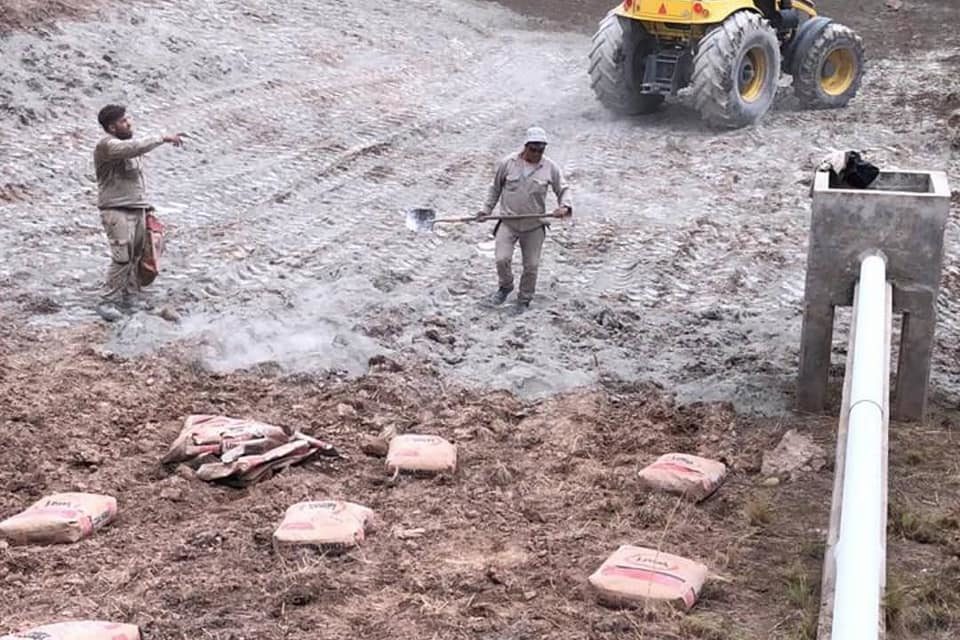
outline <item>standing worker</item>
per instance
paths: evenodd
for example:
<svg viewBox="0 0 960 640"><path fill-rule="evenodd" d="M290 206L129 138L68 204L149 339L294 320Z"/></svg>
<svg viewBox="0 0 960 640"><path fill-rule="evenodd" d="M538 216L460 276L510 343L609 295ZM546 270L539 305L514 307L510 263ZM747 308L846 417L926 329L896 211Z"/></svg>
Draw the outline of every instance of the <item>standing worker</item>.
<svg viewBox="0 0 960 640"><path fill-rule="evenodd" d="M101 301L96 309L103 319L111 322L122 318L124 309L130 309L141 304L137 297L140 290L138 271L144 253L146 214L154 208L147 200L141 156L167 142L179 148L182 144L182 133L133 141L133 122L123 105L106 105L98 114L99 123L107 134L97 144L94 153L95 170L98 184L98 207L101 212L101 220L110 245L111 263L108 269Z"/></svg>
<svg viewBox="0 0 960 640"><path fill-rule="evenodd" d="M480 220L490 215L499 200L501 216L507 217L495 227L495 254L499 283L499 287L493 298L494 304L502 304L514 288L512 265L514 246L520 244L523 267L517 299L517 313L528 309L535 292L540 257L548 223L542 218L508 219L514 216L545 216L547 189L552 188L558 201L558 207L552 214L557 217L567 217L573 214L569 190L557 165L543 154L548 143L545 132L541 127L532 127L527 130L523 149L507 156L499 163L484 206L477 216Z"/></svg>

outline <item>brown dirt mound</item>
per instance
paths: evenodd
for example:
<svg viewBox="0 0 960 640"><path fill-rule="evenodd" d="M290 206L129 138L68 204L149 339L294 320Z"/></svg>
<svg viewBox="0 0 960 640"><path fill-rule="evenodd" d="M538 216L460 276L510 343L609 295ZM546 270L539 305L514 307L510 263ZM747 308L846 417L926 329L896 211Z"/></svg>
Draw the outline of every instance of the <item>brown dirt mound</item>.
<svg viewBox="0 0 960 640"><path fill-rule="evenodd" d="M24 29L38 24L47 23L57 19L70 18L76 18L84 15L100 3L95 0L4 0L3 9L0 13L0 33L13 30Z"/></svg>
<svg viewBox="0 0 960 640"><path fill-rule="evenodd" d="M125 362L90 347L101 337L90 330L77 334L0 339L0 389L6 445L0 452L0 515L9 515L44 494L65 489L100 491L118 496L120 519L91 539L72 546L0 550L0 580L18 595L18 607L3 607L4 625L12 629L80 615L141 623L150 638L281 638L322 630L325 637L615 638L643 629L649 638L742 637L701 635L736 623L749 637L770 637L768 631L809 625L813 600L800 607L784 594L785 568L800 565L811 586L816 585L818 524L826 522L829 474L773 489L758 488L760 457L787 425L760 425L738 418L726 404L676 406L662 390L649 386L578 392L530 405L504 393L481 394L445 386L429 372L399 370L386 362L356 381L272 375L267 369L225 376L211 375L172 354ZM209 485L158 463L189 412L224 413L299 427L333 441L350 456L347 461L318 463L291 469L244 491ZM714 574L693 615L611 610L597 605L586 587L586 577L620 544L654 546L705 562ZM382 525L358 551L340 556L275 554L270 538L286 508L297 501L329 497L352 500L376 509ZM382 461L359 452L360 437L386 427L439 434L460 445L460 469L453 477L390 479ZM659 454L673 449L717 457L731 465L731 477L715 496L699 506L639 489L635 473Z"/></svg>

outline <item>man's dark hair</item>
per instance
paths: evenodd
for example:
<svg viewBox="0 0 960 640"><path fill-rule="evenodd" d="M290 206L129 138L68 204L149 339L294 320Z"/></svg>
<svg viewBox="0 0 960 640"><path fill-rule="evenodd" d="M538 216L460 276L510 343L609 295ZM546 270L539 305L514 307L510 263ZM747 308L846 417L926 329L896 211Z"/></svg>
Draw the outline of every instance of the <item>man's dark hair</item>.
<svg viewBox="0 0 960 640"><path fill-rule="evenodd" d="M126 115L126 107L122 105L109 104L100 110L98 116L98 120L103 129L107 131L109 126L115 123Z"/></svg>

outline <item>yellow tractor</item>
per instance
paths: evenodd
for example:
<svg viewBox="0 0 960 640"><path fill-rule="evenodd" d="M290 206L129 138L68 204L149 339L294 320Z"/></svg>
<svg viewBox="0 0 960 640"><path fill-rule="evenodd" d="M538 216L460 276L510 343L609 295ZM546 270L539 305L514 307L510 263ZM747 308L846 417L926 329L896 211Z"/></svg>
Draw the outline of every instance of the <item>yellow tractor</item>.
<svg viewBox="0 0 960 640"><path fill-rule="evenodd" d="M741 127L755 122L771 108L782 72L793 76L793 90L805 108L843 108L856 95L861 83L864 64L863 42L851 29L818 15L812 0L626 0L606 16L593 39L589 70L593 90L602 104L616 113L633 115L654 112L668 96L674 96L682 89L690 86L694 105L706 122L719 127Z"/></svg>

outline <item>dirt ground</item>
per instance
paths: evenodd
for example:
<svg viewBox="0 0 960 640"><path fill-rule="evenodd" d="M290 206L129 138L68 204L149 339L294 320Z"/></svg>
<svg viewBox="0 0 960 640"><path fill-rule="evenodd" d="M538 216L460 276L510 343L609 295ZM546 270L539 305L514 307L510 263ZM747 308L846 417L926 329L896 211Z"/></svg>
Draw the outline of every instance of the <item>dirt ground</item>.
<svg viewBox="0 0 960 640"><path fill-rule="evenodd" d="M866 1L817 3L825 12L859 29L872 53L863 95L846 110L823 113L797 111L787 90L762 124L732 134L706 130L682 101L650 119L613 120L590 97L582 67L589 35L608 2L418 0L404 3L138 2L124 3L6 1L0 22L0 190L0 435L0 518L60 489L102 491L119 497L120 520L91 539L65 548L0 548L0 632L77 616L138 622L151 640L323 637L531 639L535 638L812 639L832 477L830 467L775 486L765 486L759 460L789 428L811 436L832 456L835 419L792 414L810 170L827 147L861 148L886 165L945 168L957 183L960 166L945 123L960 94L951 0L906 1L899 12ZM960 419L960 315L956 217L950 221L930 419L892 428L887 619L892 638L946 640L960 631L960 471L952 454ZM105 263L102 233L90 208L92 115L103 100L127 100L145 130L185 127L196 136L186 151L150 156L148 179L172 231L167 273L151 296L184 316L177 324L144 313L113 329L96 325L89 307ZM513 319L476 302L492 283L489 229L450 230L425 238L398 233L403 207L425 203L445 211L472 210L489 177L482 171L533 121L546 122L557 140L550 148L576 186L577 223L551 230L537 305L525 319ZM158 463L187 415L208 411L301 427L338 445L348 460L310 464L241 491L206 484ZM619 543L653 546L704 561L713 575L691 614L608 609L594 603L585 579ZM339 557L275 554L270 537L290 503L326 497L351 499L376 509L381 525L358 551ZM452 477L390 480L381 461L358 451L359 437L388 426L443 435L460 445L461 469ZM717 494L699 506L641 491L635 473L658 455L675 449L725 460L732 475Z"/></svg>
<svg viewBox="0 0 960 640"><path fill-rule="evenodd" d="M761 460L787 429L798 429L832 452L833 418L785 417L774 420L738 415L725 403L679 406L665 390L649 385L611 385L527 403L506 392L479 393L447 385L434 370L410 370L381 358L359 379L284 374L272 366L223 375L209 372L176 349L127 361L102 348L102 329L4 335L0 371L5 446L0 451L0 514L12 514L46 493L63 490L104 492L119 498L120 519L88 540L68 547L0 549L0 619L7 630L80 616L137 622L152 640L293 638L309 632L329 638L644 638L724 640L811 638L818 606L817 591L832 479L830 465L770 488L760 473ZM943 456L943 443L956 441L956 419L939 415L925 425L896 427L891 434L890 623L893 638L953 638L960 622L960 603L953 587L960 571L957 491L960 481L953 455ZM296 467L242 491L208 484L158 464L188 414L206 412L251 417L301 429L332 441L348 458ZM648 545L707 563L712 576L692 614L615 610L596 605L585 579L620 544ZM377 511L379 526L360 549L340 557L275 552L270 539L286 508L299 500L330 497L356 501ZM441 435L459 444L460 468L453 477L391 479L381 460L360 453L359 439L387 427ZM731 474L718 493L700 505L644 491L637 486L636 472L661 453L676 450L711 456L728 463ZM403 539L404 530L426 529L420 538Z"/></svg>
<svg viewBox="0 0 960 640"><path fill-rule="evenodd" d="M6 0L3 6L3 12L0 16L0 33L9 32L21 29L53 24L58 20L81 17L94 8L99 4L96 0Z"/></svg>
<svg viewBox="0 0 960 640"><path fill-rule="evenodd" d="M3 356L6 446L0 454L0 512L7 513L47 492L66 487L107 492L119 498L121 519L91 540L69 547L4 550L0 579L18 599L3 610L5 626L14 627L74 614L138 620L151 638L280 638L311 632L332 638L362 637L611 638L644 632L645 637L702 637L690 629L722 629L747 616L753 630L797 627L804 612L775 594L790 577L783 570L796 564L813 571L819 530L790 507L813 483L828 491L827 473L771 491L756 488L760 457L786 427L811 428L816 422L772 425L738 419L727 404L677 407L662 390L644 385L576 393L530 405L504 392L479 394L448 387L431 372L399 371L389 363L354 381L283 376L265 369L222 376L185 366L173 352L124 362L99 349L103 335L89 330L68 334L66 346L39 336ZM190 412L226 412L304 428L335 443L350 459L292 469L247 490L218 488L161 468L158 462ZM694 617L612 611L594 604L584 580L617 545L626 542L661 547L706 561L715 575ZM300 500L324 496L350 499L375 508L382 525L360 550L343 557L278 557L269 541L286 507ZM453 477L391 481L380 459L366 457L356 449L360 434L377 432L386 425L443 435L460 446L460 471ZM716 496L699 506L637 490L636 471L656 453L676 449L721 457L734 469L731 478ZM398 540L398 530L426 528L423 538ZM743 511L749 503L768 505L759 516Z"/></svg>

